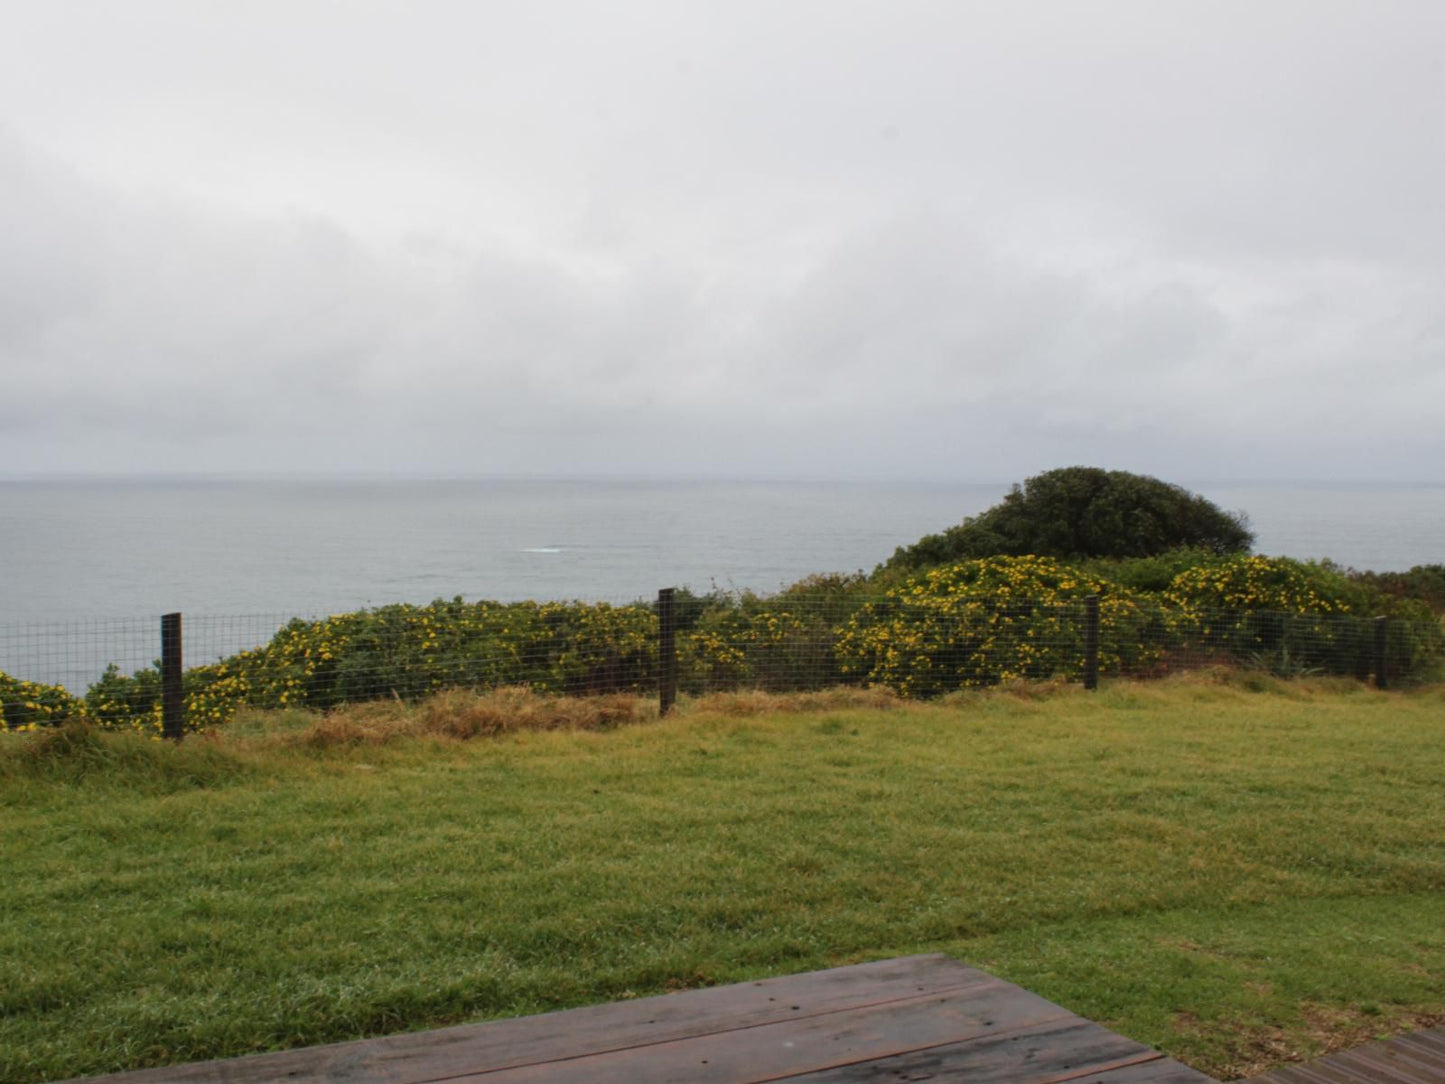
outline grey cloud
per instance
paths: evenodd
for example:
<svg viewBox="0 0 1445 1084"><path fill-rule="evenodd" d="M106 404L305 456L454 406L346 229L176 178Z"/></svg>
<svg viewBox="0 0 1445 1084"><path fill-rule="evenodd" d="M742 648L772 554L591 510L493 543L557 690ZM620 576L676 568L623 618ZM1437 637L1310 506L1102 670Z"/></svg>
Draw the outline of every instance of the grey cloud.
<svg viewBox="0 0 1445 1084"><path fill-rule="evenodd" d="M1088 458L1089 433L1098 448L1168 461L1171 444L1210 450L1269 433L1306 441L1335 396L1306 382L1323 365L1349 372L1353 333L1379 334L1380 313L1324 310L1340 298L1310 277L1282 321L1331 318L1335 357L1265 358L1258 328L1225 311L1185 278L1152 277L1142 289L1029 264L951 219L918 215L873 225L826 252L788 289L759 306L747 287L748 267L729 274L670 264L598 274L497 251L378 250L324 221L199 216L193 207L132 203L92 187L83 199L106 206L107 232L84 242L58 231L45 244L85 287L40 335L28 333L30 365L8 370L41 413L56 412L43 427L81 442L100 435L112 460L114 435L147 427L127 465L146 470L178 458L217 470L232 461L263 468L551 471L663 471L989 475L982 465L1008 456ZM1405 382L1423 361L1408 352L1390 362ZM1351 297L1370 299L1363 283L1350 281Z"/></svg>
<svg viewBox="0 0 1445 1084"><path fill-rule="evenodd" d="M94 9L95 35L66 44L67 2L18 11L11 45L0 44L0 237L0 470L357 470L941 476L999 480L1070 461L1224 476L1438 476L1445 446L1436 417L1445 371L1445 153L1433 137L1432 110L1444 90L1433 46L1445 19L1432 3L997 4L840 3L495 7L361 3L257 3L223 11L158 0Z"/></svg>

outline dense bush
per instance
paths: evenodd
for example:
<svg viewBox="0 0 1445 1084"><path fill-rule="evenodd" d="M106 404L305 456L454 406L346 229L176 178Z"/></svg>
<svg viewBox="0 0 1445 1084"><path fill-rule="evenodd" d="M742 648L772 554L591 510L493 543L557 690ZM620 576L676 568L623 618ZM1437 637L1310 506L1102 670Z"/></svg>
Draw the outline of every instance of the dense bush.
<svg viewBox="0 0 1445 1084"><path fill-rule="evenodd" d="M1073 562L1081 570L1108 582L1136 592L1161 594L1171 586L1176 576L1187 570L1210 567L1230 558L1197 548L1181 547L1156 555L1128 558L1095 558Z"/></svg>
<svg viewBox="0 0 1445 1084"><path fill-rule="evenodd" d="M1405 572L1388 572L1382 573L1348 570L1345 574L1355 582L1386 597L1409 601L1421 602L1437 615L1445 614L1445 564L1417 565Z"/></svg>
<svg viewBox="0 0 1445 1084"><path fill-rule="evenodd" d="M1046 555L1063 559L1143 557L1189 546L1219 554L1247 552L1254 540L1242 515L1224 512L1206 499L1152 477L1088 467L1070 467L1047 472L1014 486L1001 503L939 534L926 536L911 546L898 548L886 567L911 569L998 555Z"/></svg>
<svg viewBox="0 0 1445 1084"><path fill-rule="evenodd" d="M1312 613L1348 613L1360 594L1346 578L1327 566L1278 557L1248 556L1181 570L1173 579L1164 593L1166 599L1178 606L1227 610L1269 610L1295 614Z"/></svg>
<svg viewBox="0 0 1445 1084"><path fill-rule="evenodd" d="M837 648L844 673L889 687L906 696L932 696L967 687L988 685L1019 678L1076 677L1084 664L1082 601L1087 595L1100 594L1100 667L1112 671L1136 669L1160 657L1170 640L1172 615L1153 602L1071 567L1043 557L995 557L932 569L888 591L881 600L865 603L841 631Z"/></svg>
<svg viewBox="0 0 1445 1084"><path fill-rule="evenodd" d="M85 715L105 728L159 729L161 716L161 676L158 662L151 668L138 671L131 675L124 675L115 664L108 665L100 679L89 687L84 698Z"/></svg>
<svg viewBox="0 0 1445 1084"><path fill-rule="evenodd" d="M83 704L61 686L25 681L0 671L0 730L31 730L43 726L58 724L83 713Z"/></svg>
<svg viewBox="0 0 1445 1084"><path fill-rule="evenodd" d="M184 673L188 728L201 729L227 721L240 707L327 709L341 704L387 697L414 699L448 688L520 685L551 693L603 693L641 691L657 681L656 615L645 605L468 602L439 599L428 606L396 605L313 620L295 619L279 630L266 645ZM160 680L158 666L124 676L112 665L85 695L85 714L102 725L160 731Z"/></svg>
<svg viewBox="0 0 1445 1084"><path fill-rule="evenodd" d="M692 629L678 638L679 687L683 692L696 693L744 687L780 692L816 689L843 683L846 679L835 654L836 628L822 613L811 609L761 606L755 598L748 603L707 611Z"/></svg>
<svg viewBox="0 0 1445 1084"><path fill-rule="evenodd" d="M1315 672L1367 676L1373 663L1374 616L1400 617L1389 626L1387 664L1395 674L1413 673L1441 650L1441 629L1422 603L1388 596L1349 577L1333 565L1252 555L1180 571L1164 594L1164 599L1185 613L1191 649L1197 652L1219 651L1235 661L1248 661L1286 674Z"/></svg>
<svg viewBox="0 0 1445 1084"><path fill-rule="evenodd" d="M1076 678L1083 664L1082 599L1101 596L1100 666L1106 673L1143 674L1211 661L1266 667L1282 674L1321 672L1367 676L1374 663L1375 615L1389 614L1387 664L1392 678L1441 672L1445 638L1424 602L1387 590L1388 583L1322 563L1177 549L1146 557L1095 559L1076 566L1037 556L979 558L912 573L895 568L870 576L812 576L772 595L677 592L679 687L685 694L742 688L797 692L847 684L871 684L919 698L1017 679ZM264 645L185 671L182 682L189 730L203 730L224 723L243 707L321 710L375 698L416 700L446 689L518 687L554 694L642 693L656 689L658 621L654 606L572 602L467 603L458 598L422 606L397 605L286 624ZM159 664L127 675L110 665L80 700L62 688L0 675L0 730L30 730L80 716L106 728L127 728L158 736L161 729Z"/></svg>

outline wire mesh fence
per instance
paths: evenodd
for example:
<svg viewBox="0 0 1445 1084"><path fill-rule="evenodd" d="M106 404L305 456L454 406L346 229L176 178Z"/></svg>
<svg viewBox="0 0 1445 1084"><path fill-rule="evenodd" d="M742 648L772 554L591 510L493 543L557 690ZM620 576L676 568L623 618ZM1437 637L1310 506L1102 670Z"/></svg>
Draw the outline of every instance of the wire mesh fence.
<svg viewBox="0 0 1445 1084"><path fill-rule="evenodd" d="M176 733L221 725L245 708L325 710L379 698L413 701L441 691L522 686L544 694L587 695L619 693L658 697L664 712L676 696L746 689L793 693L846 685L886 687L905 697L924 698L1016 681L1096 681L1098 675L1148 678L1205 666L1252 667L1281 676L1346 675L1384 684L1438 675L1445 650L1440 623L1331 613L1225 610L1157 604L1124 593L1061 601L998 593L813 591L782 598L666 591L635 603L438 601L426 606L396 605L331 616L228 615L172 617L172 642L161 643L161 619L0 626L0 697L5 729L32 729L80 715L106 726Z"/></svg>
<svg viewBox="0 0 1445 1084"><path fill-rule="evenodd" d="M0 625L0 672L17 679L83 691L111 665L127 673L149 666L159 658L158 622L157 618L117 618L74 621Z"/></svg>

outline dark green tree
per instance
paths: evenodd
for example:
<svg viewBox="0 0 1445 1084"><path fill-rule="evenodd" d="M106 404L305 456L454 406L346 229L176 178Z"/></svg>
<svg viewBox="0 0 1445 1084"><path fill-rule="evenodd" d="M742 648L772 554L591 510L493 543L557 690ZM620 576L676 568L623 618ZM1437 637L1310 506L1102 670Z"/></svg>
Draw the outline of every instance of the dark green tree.
<svg viewBox="0 0 1445 1084"><path fill-rule="evenodd" d="M897 549L884 568L910 569L997 555L1038 555L1069 559L1147 557L1186 546L1216 554L1248 552L1254 539L1243 514L1223 511L1207 499L1153 477L1089 467L1076 466L1053 470L1014 485L1001 503L938 534L926 536L913 545Z"/></svg>

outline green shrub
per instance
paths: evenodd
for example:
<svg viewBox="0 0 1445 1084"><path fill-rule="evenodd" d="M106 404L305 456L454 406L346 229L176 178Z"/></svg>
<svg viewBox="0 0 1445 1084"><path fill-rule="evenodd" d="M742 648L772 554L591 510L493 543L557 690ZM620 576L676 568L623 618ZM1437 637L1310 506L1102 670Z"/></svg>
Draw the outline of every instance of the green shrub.
<svg viewBox="0 0 1445 1084"><path fill-rule="evenodd" d="M1166 598L1177 606L1242 611L1272 611L1294 614L1349 613L1361 596L1347 578L1328 566L1281 557L1241 556L1213 564L1188 568L1178 573L1165 592Z"/></svg>
<svg viewBox="0 0 1445 1084"><path fill-rule="evenodd" d="M957 563L920 574L894 569L875 574L810 576L772 595L677 592L679 688L690 693L749 688L785 693L867 682L919 697L1019 678L1076 677L1082 664L1082 597L1101 595L1101 669L1142 674L1167 667L1171 652L1265 666L1279 673L1366 673L1373 661L1373 615L1390 613L1389 664L1393 676L1422 675L1442 666L1442 631L1422 602L1387 593L1377 584L1331 565L1258 557L1221 558L1206 550L1177 549L1153 556L1100 560L1073 567L1045 557L997 557ZM465 602L457 597L420 606L401 604L285 624L266 644L184 672L183 685L189 731L223 725L242 708L324 710L380 698L416 701L446 689L520 687L552 694L644 693L657 687L657 616L654 605L569 602ZM157 664L127 675L110 665L80 701L62 689L0 675L3 729L27 729L72 718L155 737L161 730L160 672Z"/></svg>
<svg viewBox="0 0 1445 1084"><path fill-rule="evenodd" d="M735 602L706 609L696 616L690 628L677 636L678 682L680 690L692 694L743 687L749 683L748 646L752 632L750 619Z"/></svg>
<svg viewBox="0 0 1445 1084"><path fill-rule="evenodd" d="M85 704L61 686L22 680L0 671L0 730L27 731L58 724L82 716Z"/></svg>
<svg viewBox="0 0 1445 1084"><path fill-rule="evenodd" d="M744 603L729 609L715 609L705 612L691 631L678 637L679 689L692 694L751 687L777 693L830 687L847 681L835 651L837 630L824 609L763 608Z"/></svg>
<svg viewBox="0 0 1445 1084"><path fill-rule="evenodd" d="M223 723L242 707L328 710L339 705L383 698L419 699L444 689L525 686L541 692L576 693L635 692L656 684L656 615L645 605L613 606L606 603L466 603L457 598L419 606L400 604L313 620L296 619L279 629L266 645L184 672L188 729L198 730ZM160 731L160 679L158 666L124 676L112 665L86 694L87 715L101 727Z"/></svg>
<svg viewBox="0 0 1445 1084"><path fill-rule="evenodd" d="M1421 602L1437 615L1445 614L1445 564L1416 565L1405 572L1388 572L1382 573L1347 570L1345 574L1354 581L1384 597L1407 601Z"/></svg>
<svg viewBox="0 0 1445 1084"><path fill-rule="evenodd" d="M909 569L998 555L1046 555L1064 559L1143 557L1189 546L1217 554L1247 552L1254 540L1243 515L1224 512L1206 499L1152 477L1088 467L1070 467L1047 472L1014 486L1002 502L954 527L897 550L886 566Z"/></svg>
<svg viewBox="0 0 1445 1084"><path fill-rule="evenodd" d="M658 627L656 613L646 605L615 606L605 603L550 603L541 605L539 615L549 631L548 680L538 686L546 690L572 694L639 692L656 684L658 663L657 648Z"/></svg>
<svg viewBox="0 0 1445 1084"><path fill-rule="evenodd" d="M1084 661L1083 598L1100 594L1100 668L1106 671L1134 671L1158 659L1172 640L1174 616L1156 604L1047 557L990 557L930 570L887 592L883 599L865 604L843 628L837 647L843 673L890 687L905 696L930 697L971 686L984 686L1021 678L1078 677Z"/></svg>
<svg viewBox="0 0 1445 1084"><path fill-rule="evenodd" d="M1075 562L1082 571L1132 591L1151 594L1161 594L1168 589L1179 574L1187 570L1212 567L1229 559L1205 549L1194 547L1181 547L1155 555L1125 558L1097 558Z"/></svg>
<svg viewBox="0 0 1445 1084"><path fill-rule="evenodd" d="M1169 602L1188 613L1187 628L1190 647L1197 652L1223 652L1234 660L1254 663L1285 674L1316 673L1368 675L1374 662L1374 616L1392 616L1388 637L1387 665L1397 677L1418 673L1442 652L1440 627L1422 603L1390 597L1355 581L1331 563L1301 562L1290 558L1253 556L1235 558L1210 566L1187 569L1179 573L1164 595Z"/></svg>

